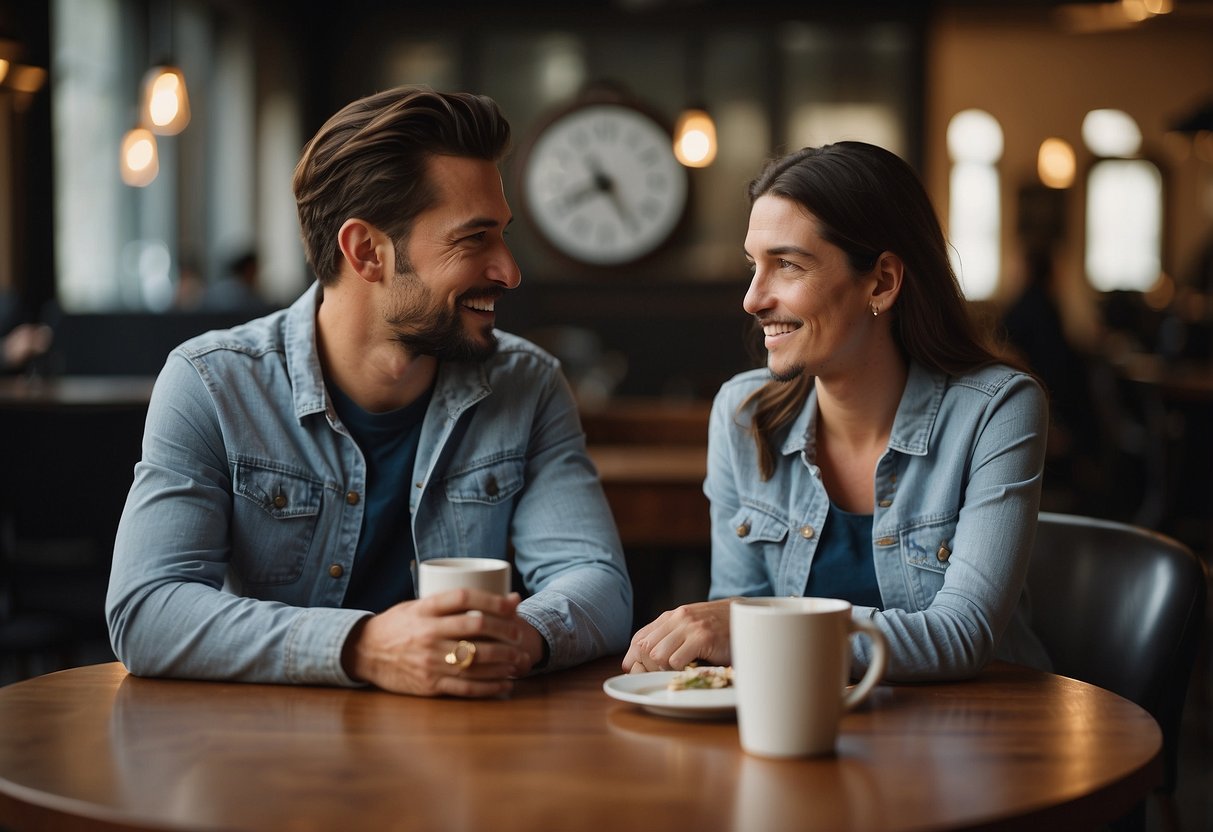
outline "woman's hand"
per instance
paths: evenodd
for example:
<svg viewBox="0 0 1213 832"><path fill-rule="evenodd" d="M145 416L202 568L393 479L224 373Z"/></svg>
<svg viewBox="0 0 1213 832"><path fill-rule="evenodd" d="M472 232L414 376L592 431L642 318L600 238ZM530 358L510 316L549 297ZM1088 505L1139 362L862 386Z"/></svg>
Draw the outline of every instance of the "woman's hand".
<svg viewBox="0 0 1213 832"><path fill-rule="evenodd" d="M662 670L682 670L692 661L713 665L726 665L730 664L729 618L731 598L684 605L660 615L656 620L637 631L622 664L624 670L631 673Z"/></svg>

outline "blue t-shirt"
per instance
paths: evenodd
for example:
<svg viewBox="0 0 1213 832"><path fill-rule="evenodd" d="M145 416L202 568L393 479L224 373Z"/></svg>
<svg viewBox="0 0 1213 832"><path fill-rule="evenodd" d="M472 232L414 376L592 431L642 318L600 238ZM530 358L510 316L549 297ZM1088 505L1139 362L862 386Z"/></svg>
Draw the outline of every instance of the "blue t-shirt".
<svg viewBox="0 0 1213 832"><path fill-rule="evenodd" d="M876 577L872 545L873 514L851 514L831 502L806 584L805 596L843 599L856 606L882 608L882 601Z"/></svg>
<svg viewBox="0 0 1213 832"><path fill-rule="evenodd" d="M362 524L349 583L342 604L344 608L361 609L379 613L396 603L416 597L409 566L415 557L408 505L412 475L424 416L432 393L432 387L416 401L402 408L384 413L371 413L363 409L331 383L329 389L336 411L365 457L367 476Z"/></svg>

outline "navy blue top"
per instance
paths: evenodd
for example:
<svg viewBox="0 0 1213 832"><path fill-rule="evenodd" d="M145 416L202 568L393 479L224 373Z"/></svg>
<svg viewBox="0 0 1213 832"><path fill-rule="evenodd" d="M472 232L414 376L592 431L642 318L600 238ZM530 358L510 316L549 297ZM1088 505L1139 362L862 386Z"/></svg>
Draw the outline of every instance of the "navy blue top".
<svg viewBox="0 0 1213 832"><path fill-rule="evenodd" d="M843 599L855 605L881 609L883 605L876 578L872 544L873 514L851 514L831 502L806 583L805 596Z"/></svg>
<svg viewBox="0 0 1213 832"><path fill-rule="evenodd" d="M396 603L416 597L409 567L415 556L408 504L413 470L424 416L432 393L432 388L416 401L402 408L384 413L371 413L363 409L331 383L329 389L336 411L365 457L367 468L363 518L348 587L342 602L342 607L381 612Z"/></svg>

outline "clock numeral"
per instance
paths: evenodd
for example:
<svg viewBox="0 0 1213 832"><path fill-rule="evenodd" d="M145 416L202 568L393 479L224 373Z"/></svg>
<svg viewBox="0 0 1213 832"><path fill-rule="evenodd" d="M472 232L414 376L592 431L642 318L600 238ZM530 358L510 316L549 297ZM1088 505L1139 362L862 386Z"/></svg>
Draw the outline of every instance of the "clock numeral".
<svg viewBox="0 0 1213 832"><path fill-rule="evenodd" d="M661 212L661 203L657 199L650 197L646 197L638 207L638 211L647 219L651 220L657 218Z"/></svg>
<svg viewBox="0 0 1213 832"><path fill-rule="evenodd" d="M616 122L603 119L598 119L593 126L593 131L596 138L605 142L615 142L619 134L619 126Z"/></svg>
<svg viewBox="0 0 1213 832"><path fill-rule="evenodd" d="M581 150L589 146L590 142L590 137L588 132L584 129L577 129L570 134L570 144L576 149Z"/></svg>
<svg viewBox="0 0 1213 832"><path fill-rule="evenodd" d="M668 179L664 173L656 172L650 172L645 179L650 190L657 191L665 191L668 187Z"/></svg>
<svg viewBox="0 0 1213 832"><path fill-rule="evenodd" d="M576 216L570 221L569 228L570 232L575 236L582 237L588 234L591 229L589 221L584 216Z"/></svg>
<svg viewBox="0 0 1213 832"><path fill-rule="evenodd" d="M617 236L616 229L609 225L599 224L596 229L596 240L598 244L605 246L610 246L614 244Z"/></svg>
<svg viewBox="0 0 1213 832"><path fill-rule="evenodd" d="M650 146L638 154L638 158L648 167L659 162L662 158L660 153L657 148Z"/></svg>

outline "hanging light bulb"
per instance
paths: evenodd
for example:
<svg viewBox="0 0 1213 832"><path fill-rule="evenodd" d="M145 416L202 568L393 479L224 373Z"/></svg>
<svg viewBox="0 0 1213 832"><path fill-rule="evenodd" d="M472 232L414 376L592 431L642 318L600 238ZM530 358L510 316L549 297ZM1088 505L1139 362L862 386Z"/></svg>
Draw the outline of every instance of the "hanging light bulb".
<svg viewBox="0 0 1213 832"><path fill-rule="evenodd" d="M149 129L138 127L131 130L124 136L121 149L120 166L121 178L125 184L135 187L145 187L155 180L158 173L158 154L155 136Z"/></svg>
<svg viewBox="0 0 1213 832"><path fill-rule="evenodd" d="M684 111L680 116L675 126L673 147L676 158L684 166L698 168L706 167L714 161L717 151L717 141L715 124L707 110L700 107L693 107Z"/></svg>
<svg viewBox="0 0 1213 832"><path fill-rule="evenodd" d="M190 121L190 111L187 91L183 73L177 66L163 64L154 67L147 72L144 79L143 116L144 123L150 130L159 135L174 135L180 133Z"/></svg>

